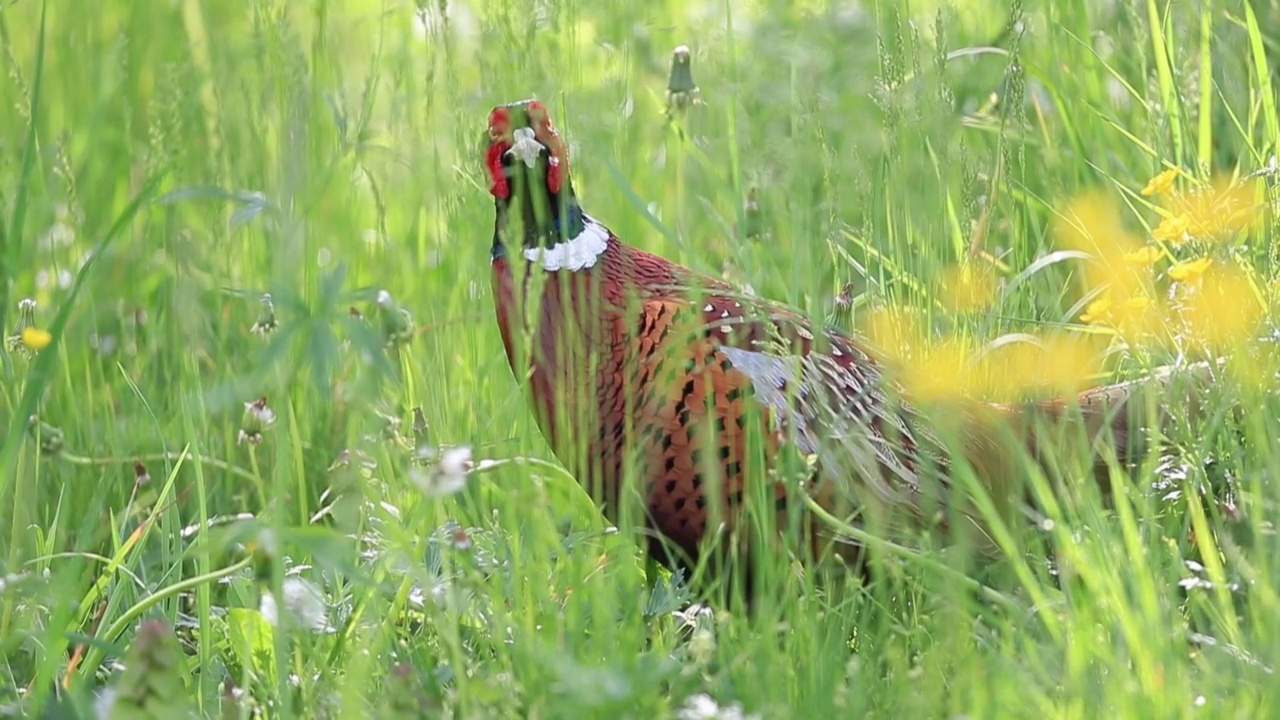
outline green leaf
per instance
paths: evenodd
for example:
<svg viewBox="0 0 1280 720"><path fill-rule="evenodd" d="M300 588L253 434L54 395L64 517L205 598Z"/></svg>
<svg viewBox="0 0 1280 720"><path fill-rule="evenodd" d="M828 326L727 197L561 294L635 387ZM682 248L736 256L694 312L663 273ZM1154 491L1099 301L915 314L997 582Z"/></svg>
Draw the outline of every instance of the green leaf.
<svg viewBox="0 0 1280 720"><path fill-rule="evenodd" d="M276 681L274 677L275 660L274 629L259 610L246 608L235 608L227 612L228 641L234 656L239 665L250 670L257 681L265 687L273 687Z"/></svg>

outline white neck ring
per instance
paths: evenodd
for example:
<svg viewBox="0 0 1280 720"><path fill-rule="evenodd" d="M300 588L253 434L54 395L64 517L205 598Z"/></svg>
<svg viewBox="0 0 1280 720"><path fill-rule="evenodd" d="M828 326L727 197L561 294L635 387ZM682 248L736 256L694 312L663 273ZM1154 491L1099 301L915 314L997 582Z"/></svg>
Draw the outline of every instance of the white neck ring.
<svg viewBox="0 0 1280 720"><path fill-rule="evenodd" d="M523 252L526 260L540 264L546 271L578 271L592 267L608 247L609 231L602 225L584 213L582 217L584 226L582 232L570 239L558 242L550 248L525 248Z"/></svg>

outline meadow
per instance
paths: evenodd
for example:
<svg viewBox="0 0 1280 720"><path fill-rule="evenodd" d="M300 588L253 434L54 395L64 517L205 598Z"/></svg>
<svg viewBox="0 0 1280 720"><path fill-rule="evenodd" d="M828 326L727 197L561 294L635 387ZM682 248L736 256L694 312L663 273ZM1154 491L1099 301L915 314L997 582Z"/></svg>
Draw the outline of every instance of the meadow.
<svg viewBox="0 0 1280 720"><path fill-rule="evenodd" d="M759 718L822 717L1268 717L1280 707L1280 548L1275 529L1280 458L1273 308L1280 297L1272 239L1279 139L1280 6L1262 2L800 1L681 2L257 0L241 3L14 0L0 4L0 429L0 717ZM1205 392L1212 413L1169 427L1168 448L1114 479L1114 503L1082 490L1003 539L1006 558L980 566L924 539L917 547L874 546L882 581L822 584L780 556L784 585L747 614L698 593L683 575L650 574L631 527L612 528L550 453L501 349L488 273L494 210L481 160L486 116L495 104L540 97L567 138L583 206L626 241L831 323L916 347L920 392L1019 393L1034 385L1097 385L1215 352L1233 359L1223 381ZM1053 351L978 377L965 357L1040 337ZM674 47L689 46L698 101L669 116L668 68Z"/></svg>

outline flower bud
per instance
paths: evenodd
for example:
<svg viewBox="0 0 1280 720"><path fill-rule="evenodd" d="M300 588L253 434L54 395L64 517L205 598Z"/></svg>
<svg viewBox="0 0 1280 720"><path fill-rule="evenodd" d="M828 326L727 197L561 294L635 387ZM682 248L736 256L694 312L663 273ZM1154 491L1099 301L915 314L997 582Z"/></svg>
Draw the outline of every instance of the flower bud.
<svg viewBox="0 0 1280 720"><path fill-rule="evenodd" d="M691 67L691 51L686 45L680 45L673 51L671 67L668 83L668 115L683 111L692 105L700 103L700 91L693 78Z"/></svg>
<svg viewBox="0 0 1280 720"><path fill-rule="evenodd" d="M396 303L388 291L380 290L377 297L377 312L379 316L380 328L385 342L388 347L409 343L415 332L415 323L409 311Z"/></svg>
<svg viewBox="0 0 1280 720"><path fill-rule="evenodd" d="M251 332L256 335L265 336L269 335L277 329L278 325L276 318L272 296L268 293L264 293L261 298L262 310L258 319L251 328Z"/></svg>
<svg viewBox="0 0 1280 720"><path fill-rule="evenodd" d="M135 486L138 488L146 487L153 481L145 465L141 462L135 462L134 466L135 476Z"/></svg>
<svg viewBox="0 0 1280 720"><path fill-rule="evenodd" d="M30 330L48 336L47 332L35 327L35 312L37 305L36 300L29 298L25 298L18 303L18 322L13 332L6 335L4 343L6 351L19 354L29 359L39 347L32 347L39 344L43 337L33 337L34 342L29 345L27 341ZM47 341L43 344L47 346Z"/></svg>
<svg viewBox="0 0 1280 720"><path fill-rule="evenodd" d="M29 418L27 429L32 438L37 441L41 455L53 456L58 454L64 447L65 434L60 429L43 421L35 415Z"/></svg>
<svg viewBox="0 0 1280 720"><path fill-rule="evenodd" d="M267 400L265 396L250 403L245 403L245 411L242 417L241 426L237 440L237 445L247 442L252 445L260 445L264 438L263 432L276 424L276 414L267 404Z"/></svg>

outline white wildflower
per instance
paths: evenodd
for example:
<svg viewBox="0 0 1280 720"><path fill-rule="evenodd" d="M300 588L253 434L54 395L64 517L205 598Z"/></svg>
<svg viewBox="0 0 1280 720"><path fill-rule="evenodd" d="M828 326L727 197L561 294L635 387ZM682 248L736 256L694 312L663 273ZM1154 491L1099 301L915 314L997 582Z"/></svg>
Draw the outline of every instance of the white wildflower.
<svg viewBox="0 0 1280 720"><path fill-rule="evenodd" d="M470 472L473 464L471 451L469 447L464 446L450 449L444 453L439 464L439 468L442 473L453 476L463 476Z"/></svg>
<svg viewBox="0 0 1280 720"><path fill-rule="evenodd" d="M1193 576L1180 580L1178 584L1181 588L1188 590L1197 589L1201 589L1210 590L1214 587L1213 583L1205 579Z"/></svg>
<svg viewBox="0 0 1280 720"><path fill-rule="evenodd" d="M467 477L474 468L471 447L461 446L444 451L435 465L427 469L414 468L410 474L411 481L430 497L443 497L455 494L465 488Z"/></svg>
<svg viewBox="0 0 1280 720"><path fill-rule="evenodd" d="M759 715L744 715L740 702L722 707L712 698L704 692L687 698L687 699L675 716L680 720L758 720Z"/></svg>
<svg viewBox="0 0 1280 720"><path fill-rule="evenodd" d="M17 584L27 579L29 575L25 573L19 574L7 574L3 576L0 576L0 593L4 592L8 586Z"/></svg>
<svg viewBox="0 0 1280 720"><path fill-rule="evenodd" d="M681 627L694 628L700 625L705 621L714 621L714 612L710 607L701 604L695 603L682 610L678 610L672 611L672 616L681 622Z"/></svg>
<svg viewBox="0 0 1280 720"><path fill-rule="evenodd" d="M326 602L319 588L307 581L296 577L284 579L282 590L287 617L286 622L296 623L296 626L315 631L322 631L328 628ZM275 597L269 592L264 592L261 599L259 610L272 626L278 626L280 622L280 611Z"/></svg>
<svg viewBox="0 0 1280 720"><path fill-rule="evenodd" d="M414 586L411 590L407 599L412 606L419 608L425 607L427 601L429 600L437 606L443 608L447 606L449 595L451 589L447 580L441 578L437 578L432 580L425 590L420 586Z"/></svg>
<svg viewBox="0 0 1280 720"><path fill-rule="evenodd" d="M268 427L274 424L276 420L276 415L273 410L263 402L261 403L250 403L246 404L246 408L250 410L256 418L264 427Z"/></svg>
<svg viewBox="0 0 1280 720"><path fill-rule="evenodd" d="M94 702L94 715L101 720L107 720L112 717L112 712L120 691L114 686L110 686L102 689L96 696Z"/></svg>

